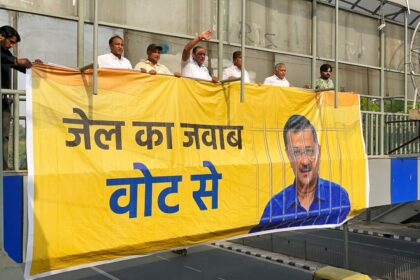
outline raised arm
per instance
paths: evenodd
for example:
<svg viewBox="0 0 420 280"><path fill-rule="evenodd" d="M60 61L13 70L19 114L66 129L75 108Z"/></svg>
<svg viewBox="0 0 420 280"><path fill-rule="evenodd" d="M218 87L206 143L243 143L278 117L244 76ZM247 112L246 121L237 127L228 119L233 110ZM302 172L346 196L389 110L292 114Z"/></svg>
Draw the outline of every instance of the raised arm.
<svg viewBox="0 0 420 280"><path fill-rule="evenodd" d="M185 61L189 59L191 54L191 50L198 42L202 40L206 40L206 41L210 39L213 33L213 31L209 29L209 30L204 31L201 33L196 37L187 43L184 48L182 56L182 61Z"/></svg>

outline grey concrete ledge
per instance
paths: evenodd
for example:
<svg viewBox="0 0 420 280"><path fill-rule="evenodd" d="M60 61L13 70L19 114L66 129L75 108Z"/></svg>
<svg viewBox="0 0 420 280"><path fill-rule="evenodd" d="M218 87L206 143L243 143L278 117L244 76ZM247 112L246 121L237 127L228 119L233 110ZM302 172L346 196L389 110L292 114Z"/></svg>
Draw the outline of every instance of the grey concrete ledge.
<svg viewBox="0 0 420 280"><path fill-rule="evenodd" d="M412 242L420 243L420 238L412 237L408 236L404 236L396 234L383 232L373 231L349 227L348 231L352 233L362 234L379 237L392 239L397 240L401 240L405 241ZM341 226L337 228L334 229L342 231L343 227Z"/></svg>
<svg viewBox="0 0 420 280"><path fill-rule="evenodd" d="M251 247L234 243L226 242L215 242L210 245L217 247L228 250L234 251L245 255L249 255L255 257L260 258L271 261L302 269L307 270L312 272L325 265L313 263L315 262L306 261L299 259L289 257L285 255L280 254Z"/></svg>

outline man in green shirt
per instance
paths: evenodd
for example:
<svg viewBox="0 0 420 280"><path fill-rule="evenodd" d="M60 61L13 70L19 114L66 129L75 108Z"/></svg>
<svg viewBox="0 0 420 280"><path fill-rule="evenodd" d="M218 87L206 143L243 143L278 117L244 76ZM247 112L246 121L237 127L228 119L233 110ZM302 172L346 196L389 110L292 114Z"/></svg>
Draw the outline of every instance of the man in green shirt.
<svg viewBox="0 0 420 280"><path fill-rule="evenodd" d="M332 71L332 66L328 64L323 64L320 68L320 78L315 81L315 90L325 90L334 89L334 83L330 77L331 77Z"/></svg>

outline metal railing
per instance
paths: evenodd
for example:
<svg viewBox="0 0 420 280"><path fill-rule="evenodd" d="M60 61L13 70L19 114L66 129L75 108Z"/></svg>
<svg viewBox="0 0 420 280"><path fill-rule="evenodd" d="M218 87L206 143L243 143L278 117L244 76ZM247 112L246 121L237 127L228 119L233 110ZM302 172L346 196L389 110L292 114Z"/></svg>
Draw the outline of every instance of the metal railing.
<svg viewBox="0 0 420 280"><path fill-rule="evenodd" d="M343 267L344 259L344 250L343 246L325 245L312 240L305 240L289 237L285 237L275 234L270 234L233 240L232 242L281 254L309 261L313 261L338 267ZM406 256L395 254L391 249L385 254L379 252L375 252L369 247L365 248L356 245L354 246L349 246L349 269L378 277L381 279L397 280L415 280L420 279L420 256Z"/></svg>
<svg viewBox="0 0 420 280"><path fill-rule="evenodd" d="M396 113L366 112L362 112L362 129L366 147L366 152L368 156L381 156L386 155L407 156L420 154L420 142L418 138L420 130L420 121L416 120L410 120L408 114Z"/></svg>
<svg viewBox="0 0 420 280"><path fill-rule="evenodd" d="M21 152L20 145L20 120L25 120L27 117L20 117L20 101L26 101L26 90L20 90L2 89L1 91L2 95L6 95L13 96L12 115L12 123L11 121L12 129L9 131L13 134L9 136L9 147L12 147L12 159L13 165L8 165L13 167L10 169L14 171L20 171L27 169L21 167L26 167L26 163L22 165L20 164L22 160L26 160L26 156L23 156L23 158L20 158L20 150Z"/></svg>
<svg viewBox="0 0 420 280"><path fill-rule="evenodd" d="M396 113L386 113L362 111L362 127L363 135L366 147L366 152L368 156L383 156L388 155L390 151L408 142L413 139L415 140L403 147L389 155L402 156L411 156L420 154L420 143L419 139L414 139L420 135L420 121L410 120L408 114ZM22 162L26 160L25 154L21 154L20 142L21 140L20 129L20 120L25 120L25 116L20 116L20 106L15 106L21 101L26 101L26 94L24 90L13 90L3 89L1 94L12 95L13 97L12 126L9 144L12 148L13 154L12 160L13 164L11 165L13 171L19 171L26 170L26 164Z"/></svg>

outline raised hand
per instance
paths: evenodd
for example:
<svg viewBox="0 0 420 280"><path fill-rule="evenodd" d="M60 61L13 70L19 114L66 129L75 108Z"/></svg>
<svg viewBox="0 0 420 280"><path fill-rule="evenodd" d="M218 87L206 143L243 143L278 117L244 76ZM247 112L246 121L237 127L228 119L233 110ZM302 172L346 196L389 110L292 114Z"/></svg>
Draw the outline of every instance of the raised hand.
<svg viewBox="0 0 420 280"><path fill-rule="evenodd" d="M211 39L212 35L213 35L213 31L210 29L208 30L206 30L201 33L200 32L199 39L202 40L206 40L206 41L210 39Z"/></svg>

